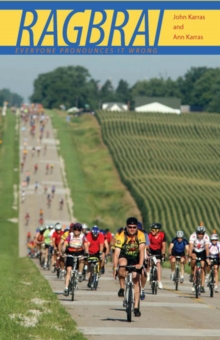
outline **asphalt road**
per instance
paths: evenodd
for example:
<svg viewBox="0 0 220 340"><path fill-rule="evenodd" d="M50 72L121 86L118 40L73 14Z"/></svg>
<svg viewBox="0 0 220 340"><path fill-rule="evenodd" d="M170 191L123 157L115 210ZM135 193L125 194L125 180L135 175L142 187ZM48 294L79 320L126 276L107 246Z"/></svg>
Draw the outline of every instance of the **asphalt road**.
<svg viewBox="0 0 220 340"><path fill-rule="evenodd" d="M215 294L213 299L209 297L209 291L206 286L206 293L203 293L199 299L195 299L194 295L191 291L191 284L188 280L188 275L185 275L185 282L181 284L178 292L174 291L174 285L169 278L170 273L168 269L163 270L163 290L159 290L157 295L152 295L149 284L145 285L146 298L141 303L141 310L142 314L140 318L134 318L131 323L127 323L125 310L122 306L122 299L117 296L119 286L118 282L112 278L111 263L106 264L106 272L100 279L98 290L93 292L88 288L86 280L79 284L79 288L76 293L76 298L74 302L70 301L70 297L63 297L64 282L57 278L49 271L40 268L37 260L33 260L42 274L48 281L53 291L78 325L79 330L83 332L88 339L93 340L101 339L106 340L129 340L147 337L154 340L167 339L220 339L220 294ZM26 256L27 252L26 243L26 234L29 230L33 235L39 224L39 210L43 207L45 223L60 221L63 225L70 222L70 217L66 201L63 210L59 210L59 198L67 195L68 191L64 186L61 165L57 152L58 143L55 139L50 120L45 127L49 132L49 138L42 138L40 157L31 155L31 148L38 143L37 138L29 136L29 125L26 123L26 130L20 132L20 153L22 154L26 137L28 153L23 172L19 180L24 181L25 171L30 171L31 182L26 191L26 198L24 203L20 203L19 226L19 256ZM50 208L46 207L46 195L43 191L44 184L48 185L49 191L52 185L56 185L56 192ZM46 175L45 170L46 163L54 163L54 173ZM27 211L31 216L29 225L25 227L24 218ZM36 179L39 183L38 192L33 191ZM38 163L39 167L37 174L34 174L34 163ZM43 147L46 143L48 152L43 153ZM36 129L39 130L39 122Z"/></svg>

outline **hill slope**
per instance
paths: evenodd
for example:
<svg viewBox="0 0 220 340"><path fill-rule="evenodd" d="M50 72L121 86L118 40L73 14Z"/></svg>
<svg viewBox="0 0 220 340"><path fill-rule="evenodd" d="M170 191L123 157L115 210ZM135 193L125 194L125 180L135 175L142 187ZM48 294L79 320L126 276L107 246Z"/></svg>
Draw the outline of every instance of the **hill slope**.
<svg viewBox="0 0 220 340"><path fill-rule="evenodd" d="M209 232L214 228L218 229L220 202L219 194L220 188L220 115L214 114L184 114L180 115L130 112L124 113L117 113L98 111L97 115L101 128L103 139L110 151L116 166L124 183L129 189L137 203L142 213L145 227L149 227L153 221L161 221L169 237L175 235L176 230L183 229L188 236L200 222L204 222Z"/></svg>

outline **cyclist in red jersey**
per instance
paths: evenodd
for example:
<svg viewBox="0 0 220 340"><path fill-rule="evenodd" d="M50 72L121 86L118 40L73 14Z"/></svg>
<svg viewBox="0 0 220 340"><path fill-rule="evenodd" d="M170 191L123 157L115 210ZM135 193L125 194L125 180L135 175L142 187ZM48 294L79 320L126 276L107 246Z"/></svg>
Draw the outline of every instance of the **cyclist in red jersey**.
<svg viewBox="0 0 220 340"><path fill-rule="evenodd" d="M52 236L52 242L54 249L54 255L53 259L55 265L56 262L57 254L59 251L59 247L61 240L61 238L64 233L64 232L60 223L56 223L55 226L55 230ZM60 260L60 264L61 270L64 270L64 261L62 257Z"/></svg>
<svg viewBox="0 0 220 340"><path fill-rule="evenodd" d="M163 286L161 280L162 274L161 259L165 260L166 242L166 236L164 232L160 230L162 226L161 225L160 223L154 223L150 226L151 230L151 231L148 235L150 244L149 247L149 251L151 255L160 255L160 258L157 259L158 277L158 288L163 290Z"/></svg>
<svg viewBox="0 0 220 340"><path fill-rule="evenodd" d="M102 234L97 226L93 226L91 230L86 236L88 242L88 246L89 254L90 256L99 258L100 260L101 262L103 258L102 253L103 255L104 241L104 235ZM90 274L89 275L89 279L87 287L88 286L90 289ZM88 267L88 272L90 273L90 264Z"/></svg>

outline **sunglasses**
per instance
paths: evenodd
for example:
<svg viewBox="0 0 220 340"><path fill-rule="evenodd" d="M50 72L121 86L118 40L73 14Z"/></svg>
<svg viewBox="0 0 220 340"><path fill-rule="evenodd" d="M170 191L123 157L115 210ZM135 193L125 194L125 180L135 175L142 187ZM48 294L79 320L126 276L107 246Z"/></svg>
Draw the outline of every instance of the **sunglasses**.
<svg viewBox="0 0 220 340"><path fill-rule="evenodd" d="M128 226L128 229L137 229L137 226Z"/></svg>
<svg viewBox="0 0 220 340"><path fill-rule="evenodd" d="M76 231L81 231L83 229L79 227L73 227L73 230Z"/></svg>
<svg viewBox="0 0 220 340"><path fill-rule="evenodd" d="M152 232L153 230L153 232L158 230L156 229L151 229Z"/></svg>

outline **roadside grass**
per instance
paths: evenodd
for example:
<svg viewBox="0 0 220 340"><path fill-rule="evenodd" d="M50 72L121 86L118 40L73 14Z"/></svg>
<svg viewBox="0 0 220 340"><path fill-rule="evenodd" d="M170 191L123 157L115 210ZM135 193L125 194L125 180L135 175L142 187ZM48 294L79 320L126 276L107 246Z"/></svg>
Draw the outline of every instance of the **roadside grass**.
<svg viewBox="0 0 220 340"><path fill-rule="evenodd" d="M89 114L71 118L71 122L66 122L66 113L54 110L48 112L52 119L53 128L56 130L60 145L59 153L64 158L68 185L71 189L71 193L74 204L74 216L80 221L89 225L96 224L101 228L108 228L113 231L125 224L126 219L129 215L136 216L141 220L141 215L135 202L125 187L121 182L110 155L106 147L102 141L100 128L96 118Z"/></svg>
<svg viewBox="0 0 220 340"><path fill-rule="evenodd" d="M7 339L11 340L18 339L58 340L62 339L71 340L85 340L84 336L76 330L76 324L62 305L58 301L56 296L52 292L48 283L40 274L37 268L29 258L18 258L18 224L7 220L13 218L18 218L18 211L11 208L14 202L13 191L13 185L18 184L19 178L19 171L13 171L18 168L19 163L18 140L18 135L15 130L15 124L16 118L13 114L9 113L1 122L1 126L3 138L3 142L0 146L0 202L1 206L0 215L0 229L1 233L0 244L0 270L1 274L0 285L0 304L1 308L0 319L0 339L3 340Z"/></svg>

